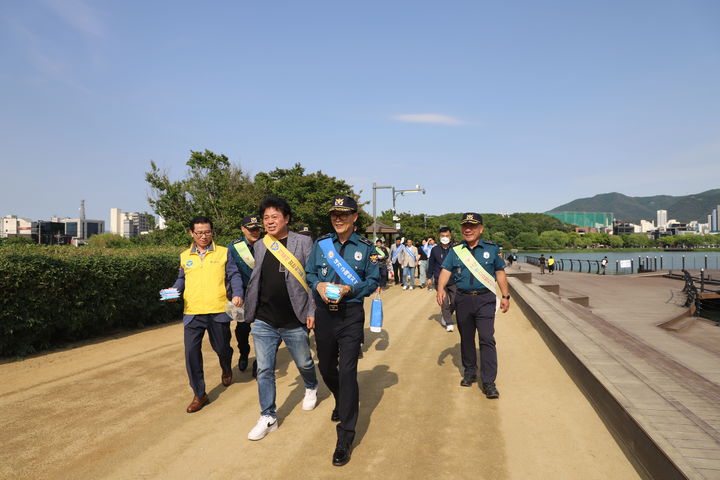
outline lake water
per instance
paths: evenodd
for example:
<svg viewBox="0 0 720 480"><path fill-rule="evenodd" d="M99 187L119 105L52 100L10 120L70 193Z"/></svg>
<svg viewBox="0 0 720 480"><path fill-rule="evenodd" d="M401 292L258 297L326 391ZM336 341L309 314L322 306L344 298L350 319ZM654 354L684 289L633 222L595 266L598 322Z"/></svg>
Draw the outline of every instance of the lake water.
<svg viewBox="0 0 720 480"><path fill-rule="evenodd" d="M556 260L560 269L561 263L564 271L571 271L570 265L572 264L572 270L577 272L580 267L582 272L588 272L588 267L592 273L597 272L597 264L603 257L608 256L607 274L616 274L616 263L625 260L631 260L633 273L637 272L638 264L642 265L651 269L664 270L682 270L684 261L685 269L696 270L703 268L710 270L720 270L720 252L704 252L700 251L686 252L663 252L657 251L643 252L639 251L628 252L580 251L571 253L537 252L539 253L518 254L518 261L526 262L527 257L538 257L542 253L547 259L551 254ZM619 268L617 273L622 274L631 273L631 268Z"/></svg>

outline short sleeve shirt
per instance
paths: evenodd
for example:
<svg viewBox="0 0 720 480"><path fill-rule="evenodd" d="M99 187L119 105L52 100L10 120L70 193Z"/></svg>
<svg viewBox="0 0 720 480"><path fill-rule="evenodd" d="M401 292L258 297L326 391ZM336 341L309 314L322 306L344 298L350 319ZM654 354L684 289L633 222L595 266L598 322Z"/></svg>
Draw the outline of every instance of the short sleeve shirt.
<svg viewBox="0 0 720 480"><path fill-rule="evenodd" d="M487 291L483 284L473 275L460 259L454 249L451 247L442 265L443 269L450 271L458 289L470 291ZM474 249L470 249L473 256L483 268L496 279L496 271L505 269L505 261L499 255L499 246L492 242L480 240ZM469 248L464 240L460 245Z"/></svg>

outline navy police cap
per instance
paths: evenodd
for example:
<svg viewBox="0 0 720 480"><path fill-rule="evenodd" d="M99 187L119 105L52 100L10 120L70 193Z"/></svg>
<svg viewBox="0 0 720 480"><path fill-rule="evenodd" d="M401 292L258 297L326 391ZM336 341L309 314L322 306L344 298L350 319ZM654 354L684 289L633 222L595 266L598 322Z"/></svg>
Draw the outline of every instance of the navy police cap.
<svg viewBox="0 0 720 480"><path fill-rule="evenodd" d="M329 210L331 212L349 212L353 213L357 212L357 202L353 198L346 196L336 197L333 199L333 203Z"/></svg>
<svg viewBox="0 0 720 480"><path fill-rule="evenodd" d="M305 225L306 226L302 226L298 232L299 233L305 235L310 235L311 233L309 226Z"/></svg>
<svg viewBox="0 0 720 480"><path fill-rule="evenodd" d="M464 213L461 222L461 224L478 224L482 225L483 224L483 220L481 215L477 213L471 212L467 212L469 213Z"/></svg>
<svg viewBox="0 0 720 480"><path fill-rule="evenodd" d="M258 219L258 215L248 215L242 219L241 225L244 227L249 229L262 227Z"/></svg>

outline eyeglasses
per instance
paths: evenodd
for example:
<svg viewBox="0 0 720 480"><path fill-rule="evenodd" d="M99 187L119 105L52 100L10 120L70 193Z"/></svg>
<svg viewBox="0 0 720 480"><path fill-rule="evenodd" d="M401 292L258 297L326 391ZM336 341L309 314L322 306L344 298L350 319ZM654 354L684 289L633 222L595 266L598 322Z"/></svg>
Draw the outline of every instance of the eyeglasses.
<svg viewBox="0 0 720 480"><path fill-rule="evenodd" d="M198 237L207 237L212 236L213 232L212 231L196 232L193 231L192 234Z"/></svg>

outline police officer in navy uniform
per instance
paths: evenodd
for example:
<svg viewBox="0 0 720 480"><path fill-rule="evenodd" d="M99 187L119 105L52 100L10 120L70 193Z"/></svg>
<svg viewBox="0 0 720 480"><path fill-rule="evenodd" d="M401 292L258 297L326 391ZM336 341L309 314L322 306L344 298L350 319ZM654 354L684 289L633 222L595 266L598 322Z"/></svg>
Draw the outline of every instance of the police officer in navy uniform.
<svg viewBox="0 0 720 480"><path fill-rule="evenodd" d="M254 243L260 239L262 233L258 215L248 215L242 219L241 228L244 236L228 245L228 248L240 272L245 290L246 289L254 267L249 266L243 259L240 252L244 250L241 244L245 244L252 257L254 252L253 247ZM235 334L238 345L240 356L238 364L239 369L242 373L247 369L250 350L249 337L251 326L250 320L243 322L237 322L235 330ZM257 367L256 359L253 363L253 377L256 377Z"/></svg>
<svg viewBox="0 0 720 480"><path fill-rule="evenodd" d="M445 287L452 276L458 291L455 300L457 321L461 339L461 354L464 373L460 386L469 387L477 378L477 358L474 332L478 331L480 346L480 370L483 392L487 398L499 398L499 393L495 385L497 370L497 356L494 335L494 326L496 307L496 292L491 290L478 280L460 258L455 249L451 249L444 261L438 282L437 300L441 307L445 296ZM463 215L461 222L463 241L456 248L467 249L484 270L494 278L500 288L502 296L500 308L503 313L508 312L510 295L505 269L505 262L499 254L499 247L495 243L480 239L484 229L482 215L471 212Z"/></svg>
<svg viewBox="0 0 720 480"><path fill-rule="evenodd" d="M335 232L321 237L316 241L306 265L307 282L314 294L316 306L315 317L315 335L317 346L318 365L323 379L334 397L336 406L332 413L331 420L340 422L337 426L337 443L332 459L333 465L341 466L349 462L359 411L359 390L357 380L358 353L363 336L365 315L363 302L365 298L375 291L379 283L378 259L374 247L370 241L354 232L354 225L358 217L356 201L349 197L336 197L330 209L331 222ZM331 239L335 252L341 256L352 269L359 282L351 286L343 282L326 258L319 243L325 239ZM340 299L332 300L327 297L326 289L330 283L340 286Z"/></svg>

